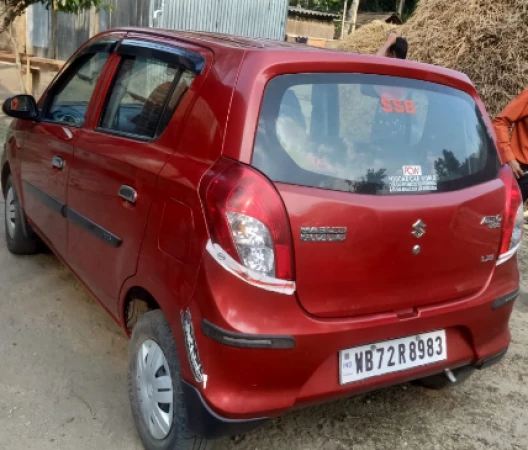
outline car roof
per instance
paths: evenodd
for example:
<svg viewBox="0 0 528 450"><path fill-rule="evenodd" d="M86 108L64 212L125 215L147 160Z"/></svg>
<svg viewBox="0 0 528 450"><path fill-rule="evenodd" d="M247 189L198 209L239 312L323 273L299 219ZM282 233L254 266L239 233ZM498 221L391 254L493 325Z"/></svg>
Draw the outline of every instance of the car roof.
<svg viewBox="0 0 528 450"><path fill-rule="evenodd" d="M198 31L180 31L168 29L126 27L110 30L100 34L100 36L115 32L125 33L136 37L173 39L205 47L213 51L222 50L240 51L244 53L259 53L264 52L270 54L275 53L278 60L287 60L290 55L299 61L304 60L312 62L319 60L323 63L363 63L405 68L407 72L418 71L434 74L434 78L445 77L463 84L473 86L467 75L451 69L412 61L381 57L344 51L337 49L333 49L313 47L303 44L274 40L263 38L243 37L226 34Z"/></svg>
<svg viewBox="0 0 528 450"><path fill-rule="evenodd" d="M155 28L157 29L145 28L126 27L111 30L108 32L131 32L136 34L155 35L166 37L172 37L181 40L192 41L209 44L214 46L245 49L284 49L309 50L313 48L297 43L281 41L264 38L238 36L226 34L201 31L180 31L169 29Z"/></svg>

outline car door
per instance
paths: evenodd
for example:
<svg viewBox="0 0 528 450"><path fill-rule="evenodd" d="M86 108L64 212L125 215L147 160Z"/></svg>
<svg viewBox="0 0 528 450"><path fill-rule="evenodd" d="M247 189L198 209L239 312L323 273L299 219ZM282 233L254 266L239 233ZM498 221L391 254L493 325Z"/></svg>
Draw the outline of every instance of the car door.
<svg viewBox="0 0 528 450"><path fill-rule="evenodd" d="M141 244L157 182L158 173L174 151L173 143L177 136L172 125L163 138L159 138L170 121L179 123L184 115L178 106L201 67L188 52L169 46L125 39L116 51L119 62L102 106L100 118L92 126L82 130L75 146L73 163L70 168L68 199L68 218L71 224L68 231L68 262L110 312L116 315L120 288L126 279L135 273Z"/></svg>
<svg viewBox="0 0 528 450"><path fill-rule="evenodd" d="M65 219L68 177L73 156L74 145L84 124L94 90L108 57L108 51L92 51L88 49L73 60L51 87L42 102L42 120L27 127L23 146L19 152L21 171L24 206L27 216L60 256L66 256L67 223Z"/></svg>

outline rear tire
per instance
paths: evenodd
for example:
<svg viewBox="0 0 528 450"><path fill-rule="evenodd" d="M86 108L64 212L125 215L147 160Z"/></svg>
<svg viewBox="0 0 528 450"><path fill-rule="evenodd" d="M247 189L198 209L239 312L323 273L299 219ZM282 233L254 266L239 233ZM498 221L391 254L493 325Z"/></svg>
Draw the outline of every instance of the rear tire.
<svg viewBox="0 0 528 450"><path fill-rule="evenodd" d="M181 385L181 374L178 355L174 339L169 325L161 310L155 310L143 314L134 326L129 346L129 371L128 380L132 414L140 437L146 450L210 450L210 442L189 432L187 412Z"/></svg>
<svg viewBox="0 0 528 450"><path fill-rule="evenodd" d="M10 252L17 255L27 255L37 253L39 246L39 240L31 228L27 221L15 189L12 183L12 178L10 174L6 181L5 190L6 194L5 205L5 231L7 248Z"/></svg>
<svg viewBox="0 0 528 450"><path fill-rule="evenodd" d="M452 387L459 385L465 382L474 372L475 368L469 366L465 366L460 368L451 370L456 378L456 382L450 381L445 373L442 373L417 380L414 383L418 385L429 389L438 390L446 389Z"/></svg>

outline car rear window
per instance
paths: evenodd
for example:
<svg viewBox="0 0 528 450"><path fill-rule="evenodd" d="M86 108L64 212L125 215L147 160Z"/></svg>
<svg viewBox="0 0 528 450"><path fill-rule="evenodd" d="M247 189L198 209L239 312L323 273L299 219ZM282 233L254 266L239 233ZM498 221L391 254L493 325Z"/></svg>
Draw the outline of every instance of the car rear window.
<svg viewBox="0 0 528 450"><path fill-rule="evenodd" d="M278 76L269 82L264 95L255 143L252 164L274 181L341 191L378 195L427 193L456 190L491 180L498 175L499 161L495 147L475 102L470 95L455 89L429 82L386 76L358 74L298 74Z"/></svg>

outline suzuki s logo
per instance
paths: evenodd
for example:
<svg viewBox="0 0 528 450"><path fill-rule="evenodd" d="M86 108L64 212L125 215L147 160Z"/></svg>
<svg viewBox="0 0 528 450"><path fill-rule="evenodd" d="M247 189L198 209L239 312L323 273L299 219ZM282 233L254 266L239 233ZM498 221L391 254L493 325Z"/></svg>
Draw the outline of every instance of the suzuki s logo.
<svg viewBox="0 0 528 450"><path fill-rule="evenodd" d="M427 226L422 220L418 220L412 227L413 229L412 234L417 238L421 238L426 232L426 226Z"/></svg>

